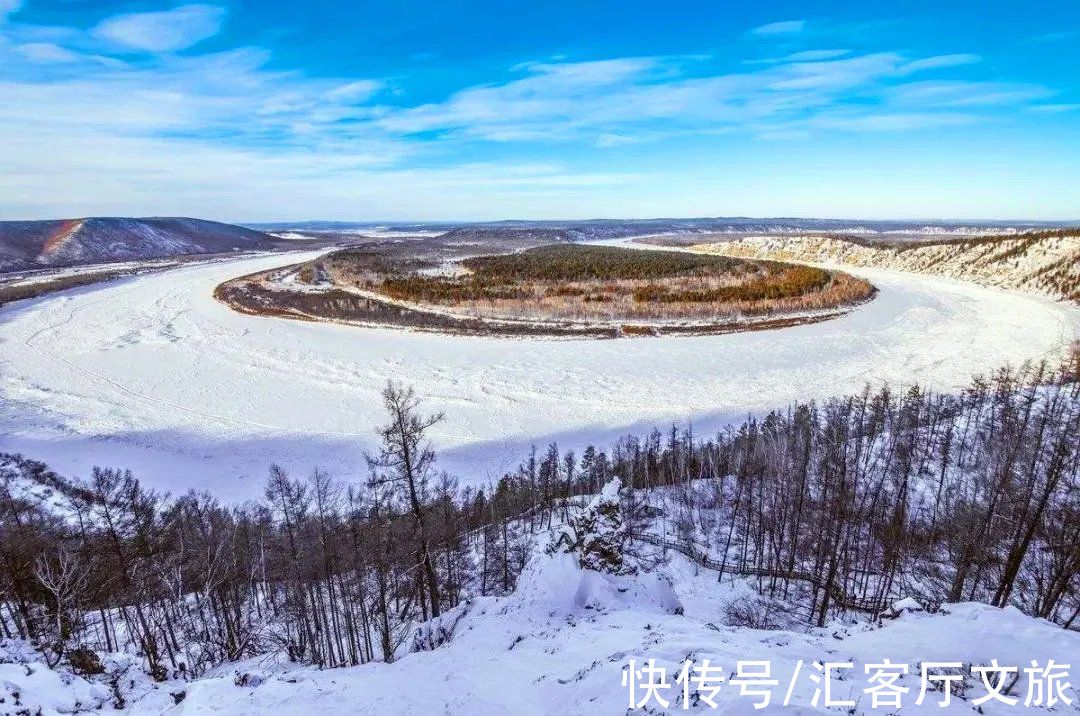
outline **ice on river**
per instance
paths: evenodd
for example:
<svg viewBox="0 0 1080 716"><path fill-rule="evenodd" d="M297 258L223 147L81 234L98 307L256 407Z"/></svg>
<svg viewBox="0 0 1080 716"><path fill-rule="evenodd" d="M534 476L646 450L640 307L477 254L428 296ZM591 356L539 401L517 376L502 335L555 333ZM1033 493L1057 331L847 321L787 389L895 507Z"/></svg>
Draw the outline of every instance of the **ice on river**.
<svg viewBox="0 0 1080 716"><path fill-rule="evenodd" d="M146 484L178 492L203 487L228 500L258 495L269 462L275 461L300 474L320 465L343 479L367 477L363 451L373 446L373 428L383 420L379 393L388 378L413 384L432 410L444 410L447 417L433 435L443 465L466 482L486 484L517 464L532 444L577 447L588 441L607 441L621 434L690 421L699 433L799 398L839 394L886 381L900 386L916 381L941 389L959 388L977 373L1059 352L1080 334L1079 311L1062 304L941 279L877 271L857 271L880 288L879 298L839 319L779 330L715 336L584 340L484 338L365 328L241 315L211 297L214 287L228 278L309 258L314 254L293 253L187 266L15 304L0 311L0 450L19 450L77 476L96 464L131 467Z"/></svg>

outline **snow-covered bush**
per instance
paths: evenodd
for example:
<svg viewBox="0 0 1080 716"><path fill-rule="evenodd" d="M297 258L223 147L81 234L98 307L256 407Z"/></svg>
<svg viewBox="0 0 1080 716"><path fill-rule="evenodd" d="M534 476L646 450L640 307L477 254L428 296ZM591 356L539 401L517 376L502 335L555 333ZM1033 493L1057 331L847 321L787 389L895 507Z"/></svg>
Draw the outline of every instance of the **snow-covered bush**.
<svg viewBox="0 0 1080 716"><path fill-rule="evenodd" d="M459 629L459 625L476 611L482 614L483 610L480 604L485 604L491 599L482 597L467 600L450 610L419 625L413 633L412 641L409 647L410 652L430 651L449 643L454 637Z"/></svg>

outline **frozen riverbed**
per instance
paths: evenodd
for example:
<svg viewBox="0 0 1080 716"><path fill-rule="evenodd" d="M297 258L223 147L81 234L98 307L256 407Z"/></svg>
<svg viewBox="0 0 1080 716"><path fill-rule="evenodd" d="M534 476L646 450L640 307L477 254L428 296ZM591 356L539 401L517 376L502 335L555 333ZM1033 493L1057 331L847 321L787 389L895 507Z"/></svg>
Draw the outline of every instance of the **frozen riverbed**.
<svg viewBox="0 0 1080 716"><path fill-rule="evenodd" d="M916 380L942 390L960 387L975 373L1059 353L1080 334L1080 312L1065 305L940 279L868 270L852 271L879 286L879 298L839 319L781 330L716 336L590 340L558 340L461 337L256 317L236 313L212 298L212 288L228 278L310 258L298 252L195 265L32 300L0 310L0 450L19 450L71 475L85 475L94 464L129 467L148 485L177 492L205 487L224 499L242 499L259 494L268 463L275 460L300 474L320 465L344 480L366 478L363 451L373 446L373 428L383 419L379 393L388 378L413 384L432 410L445 410L447 418L434 435L442 464L467 482L486 484L517 464L533 442L541 447L555 439L564 448L691 419L698 432L711 430L746 413L783 405L796 398L837 394L886 381L900 386Z"/></svg>

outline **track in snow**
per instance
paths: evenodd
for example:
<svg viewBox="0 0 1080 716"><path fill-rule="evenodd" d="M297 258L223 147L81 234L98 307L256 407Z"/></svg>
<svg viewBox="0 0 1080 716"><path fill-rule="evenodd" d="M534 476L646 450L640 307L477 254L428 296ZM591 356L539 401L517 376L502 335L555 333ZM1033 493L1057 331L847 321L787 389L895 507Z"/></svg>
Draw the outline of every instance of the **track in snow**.
<svg viewBox="0 0 1080 716"><path fill-rule="evenodd" d="M388 378L414 384L431 410L443 409L448 417L434 436L443 465L467 482L486 483L517 464L533 442L541 448L554 439L564 448L691 420L700 434L752 412L782 406L797 398L834 395L884 381L901 386L916 380L942 390L960 387L976 373L1056 353L1080 335L1080 311L1062 304L939 279L870 270L852 271L879 286L879 298L839 319L780 330L712 336L595 340L512 339L451 336L246 316L213 300L212 289L227 278L311 258L311 253L267 256L196 265L44 297L0 310L0 450L20 450L69 474L85 474L93 464L131 467L146 484L175 491L203 487L228 500L259 495L268 462L276 461L300 474L320 465L344 479L365 479L363 450L373 447L373 428L383 420L379 392Z"/></svg>

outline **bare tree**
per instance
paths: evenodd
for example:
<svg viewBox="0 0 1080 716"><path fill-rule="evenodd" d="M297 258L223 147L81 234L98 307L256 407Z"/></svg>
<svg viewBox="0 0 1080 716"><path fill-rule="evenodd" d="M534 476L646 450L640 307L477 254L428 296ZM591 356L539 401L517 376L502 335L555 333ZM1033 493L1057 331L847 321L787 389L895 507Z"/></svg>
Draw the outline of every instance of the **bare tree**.
<svg viewBox="0 0 1080 716"><path fill-rule="evenodd" d="M50 666L55 666L67 651L69 640L77 637L81 628L81 611L79 607L79 596L86 587L88 570L76 553L66 547L61 547L53 560L44 555L38 557L35 562L34 573L38 581L51 597L51 603L47 608L49 618L50 648L46 653L50 658Z"/></svg>
<svg viewBox="0 0 1080 716"><path fill-rule="evenodd" d="M427 431L445 418L442 413L425 416L420 411L420 401L412 387L404 387L389 381L381 394L390 420L376 431L383 442L376 456L368 456L368 462L375 473L374 484L395 485L402 493L415 521L417 537L417 554L430 601L431 616L437 616L441 613L439 584L432 557L424 505L427 488L435 463L435 451L427 439Z"/></svg>

